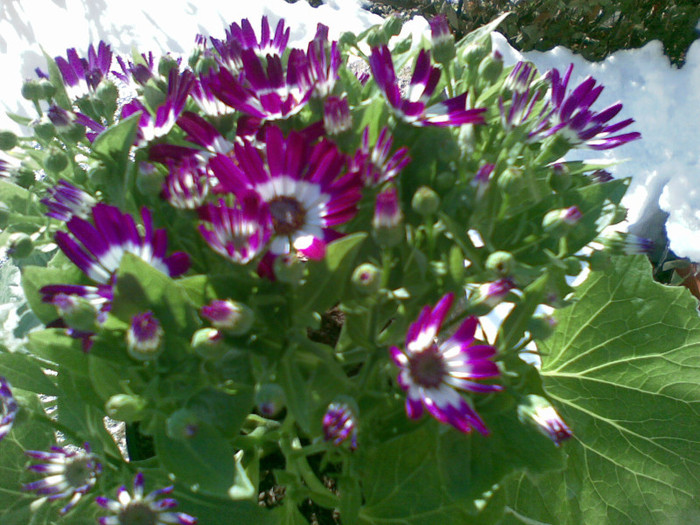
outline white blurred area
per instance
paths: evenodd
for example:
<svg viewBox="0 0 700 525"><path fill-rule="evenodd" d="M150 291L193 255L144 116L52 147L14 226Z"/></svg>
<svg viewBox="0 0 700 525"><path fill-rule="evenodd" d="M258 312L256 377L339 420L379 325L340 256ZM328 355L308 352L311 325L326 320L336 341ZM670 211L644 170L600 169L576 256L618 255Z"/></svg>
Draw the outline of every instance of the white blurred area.
<svg viewBox="0 0 700 525"><path fill-rule="evenodd" d="M41 47L51 56L64 55L67 48L74 47L84 54L88 44L105 40L117 54L129 55L133 49L158 55L164 52L187 56L192 48L196 33L222 38L229 23L248 17L257 29L261 15L267 15L274 24L282 16L291 28L290 45L305 45L320 21L329 26L331 39L346 31L359 32L372 25L383 22L381 18L361 9L362 0L327 0L320 8L312 8L303 0L291 5L281 0L228 0L222 1L160 0L0 0L0 70L4 74L0 87L0 128L17 130L17 126L3 114L7 111L33 116L30 104L19 97L23 80L34 76L34 67L45 67ZM606 87L595 107L600 110L621 99L625 107L617 119L633 117L637 122L624 131L640 131L644 139L607 152L577 151L575 158L604 159L615 164L609 169L615 177L632 177L632 183L624 204L629 207L631 230L640 235L655 236L663 218L660 209L669 213L666 229L673 252L700 262L700 88L700 45L696 42L690 50L684 68L673 68L663 54L661 42L653 42L640 49L620 51L597 63L591 63L561 47L545 53L529 52L524 57L535 63L541 71L554 67L564 70L572 61L575 65L571 83L575 85L590 74ZM496 34L493 41L509 66L522 56ZM427 22L420 17L410 23L403 33L428 34Z"/></svg>

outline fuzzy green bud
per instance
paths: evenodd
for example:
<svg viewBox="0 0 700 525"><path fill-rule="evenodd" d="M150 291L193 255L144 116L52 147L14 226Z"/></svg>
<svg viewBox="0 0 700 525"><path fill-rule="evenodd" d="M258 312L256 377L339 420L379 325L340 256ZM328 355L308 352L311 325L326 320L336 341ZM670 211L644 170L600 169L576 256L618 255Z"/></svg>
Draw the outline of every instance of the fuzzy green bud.
<svg viewBox="0 0 700 525"><path fill-rule="evenodd" d="M105 411L110 418L128 423L133 423L139 421L143 418L144 412L147 406L146 400L140 396L125 394L118 394L110 397L105 406Z"/></svg>
<svg viewBox="0 0 700 525"><path fill-rule="evenodd" d="M14 148L18 145L18 138L16 134L11 131L0 131L0 150L4 151L8 151Z"/></svg>
<svg viewBox="0 0 700 525"><path fill-rule="evenodd" d="M341 47L345 46L347 47L351 47L355 46L357 42L357 38L355 34L349 31L347 31L340 36L339 43Z"/></svg>
<svg viewBox="0 0 700 525"><path fill-rule="evenodd" d="M355 290L364 295L370 295L375 293L381 288L381 270L371 263L364 263L355 268L351 278Z"/></svg>
<svg viewBox="0 0 700 525"><path fill-rule="evenodd" d="M45 79L40 81L39 86L40 87L41 99L49 101L56 93L56 89L54 85L48 80Z"/></svg>
<svg viewBox="0 0 700 525"><path fill-rule="evenodd" d="M503 58L500 52L495 51L483 58L479 64L478 73L479 78L489 84L492 84L496 82L504 69Z"/></svg>
<svg viewBox="0 0 700 525"><path fill-rule="evenodd" d="M437 189L441 192L446 192L454 187L456 180L456 176L453 172L449 171L443 171L438 174L435 179L435 184Z"/></svg>
<svg viewBox="0 0 700 525"><path fill-rule="evenodd" d="M518 406L518 417L524 423L534 425L536 429L552 440L557 447L560 446L561 442L572 437L572 432L556 411L552 405L546 398L536 395L527 395L523 403Z"/></svg>
<svg viewBox="0 0 700 525"><path fill-rule="evenodd" d="M522 169L512 167L503 171L497 178L497 186L507 195L516 196L522 193L527 188L527 182L526 175Z"/></svg>
<svg viewBox="0 0 700 525"><path fill-rule="evenodd" d="M430 21L432 48L433 54L435 61L441 64L448 64L452 62L456 55L456 51L454 38L450 31L448 20L444 15L437 15Z"/></svg>
<svg viewBox="0 0 700 525"><path fill-rule="evenodd" d="M20 186L27 189L34 185L36 179L34 171L25 167L21 167L15 176L15 183Z"/></svg>
<svg viewBox="0 0 700 525"><path fill-rule="evenodd" d="M44 169L49 173L57 174L63 171L67 167L69 162L68 158L64 152L53 147L49 152L49 154L44 158L43 165Z"/></svg>
<svg viewBox="0 0 700 525"><path fill-rule="evenodd" d="M80 331L89 332L95 332L97 324L97 312L94 306L85 298L73 295L60 294L56 294L52 301L53 305L56 307L59 314L67 326Z"/></svg>
<svg viewBox="0 0 700 525"><path fill-rule="evenodd" d="M34 80L29 80L24 83L21 89L21 94L24 99L32 101L37 101L43 98L43 90L41 84L38 80L32 79Z"/></svg>
<svg viewBox="0 0 700 525"><path fill-rule="evenodd" d="M291 253L287 254L283 254L276 257L273 264L274 275L278 281L295 286L299 285L301 282L304 274L305 264L294 254Z"/></svg>
<svg viewBox="0 0 700 525"><path fill-rule="evenodd" d="M489 36L488 39L481 42L473 43L467 46L462 50L461 55L462 60L466 63L469 68L476 68L480 63L491 51L491 41Z"/></svg>
<svg viewBox="0 0 700 525"><path fill-rule="evenodd" d="M200 313L206 319L218 330L222 330L232 335L243 335L249 331L253 325L255 317L254 313L246 304L231 300L214 300L202 307Z"/></svg>
<svg viewBox="0 0 700 525"><path fill-rule="evenodd" d="M577 206L572 206L568 208L552 210L544 216L542 224L543 228L546 232L556 236L564 235L582 218L582 214Z"/></svg>
<svg viewBox="0 0 700 525"><path fill-rule="evenodd" d="M515 259L511 253L503 251L496 251L489 255L485 263L486 269L500 276L507 276L511 274L515 266Z"/></svg>
<svg viewBox="0 0 700 525"><path fill-rule="evenodd" d="M266 383L259 386L255 394L255 403L259 412L263 417L272 418L278 416L286 404L284 391L281 386L274 383Z"/></svg>
<svg viewBox="0 0 700 525"><path fill-rule="evenodd" d="M402 29L403 23L400 18L394 15L390 15L385 21L382 26L382 30L388 37L397 36L399 35Z"/></svg>
<svg viewBox="0 0 700 525"><path fill-rule="evenodd" d="M576 257L571 256L564 259L563 262L565 266L565 271L566 275L571 276L578 276L581 271L581 261Z"/></svg>
<svg viewBox="0 0 700 525"><path fill-rule="evenodd" d="M201 422L198 416L191 410L184 408L176 411L171 414L166 421L166 433L171 439L180 440L185 440L194 437L197 433Z"/></svg>
<svg viewBox="0 0 700 525"><path fill-rule="evenodd" d="M23 259L27 257L33 252L34 244L30 236L25 233L18 232L10 235L8 239L8 254L14 259Z"/></svg>
<svg viewBox="0 0 700 525"><path fill-rule="evenodd" d="M38 122L34 127L34 132L37 137L45 141L49 141L56 136L56 128L53 123L49 122Z"/></svg>
<svg viewBox="0 0 700 525"><path fill-rule="evenodd" d="M166 54L161 57L157 67L159 75L167 78L170 72L173 68L179 67L176 59L170 55Z"/></svg>
<svg viewBox="0 0 700 525"><path fill-rule="evenodd" d="M229 349L223 340L222 334L218 330L211 328L204 328L195 332L192 338L191 344L192 348L196 354L204 359L211 360L219 359L224 356Z"/></svg>
<svg viewBox="0 0 700 525"><path fill-rule="evenodd" d="M206 75L211 71L216 69L217 63L214 57L206 57L202 56L197 60L195 65L193 69L199 75Z"/></svg>
<svg viewBox="0 0 700 525"><path fill-rule="evenodd" d="M437 193L432 189L426 186L421 186L415 193L412 199L411 204L414 211L423 216L430 216L436 213L440 206L440 199Z"/></svg>
<svg viewBox="0 0 700 525"><path fill-rule="evenodd" d="M164 177L153 164L145 162L141 162L136 177L136 186L141 194L147 196L155 196L159 195L163 188Z"/></svg>

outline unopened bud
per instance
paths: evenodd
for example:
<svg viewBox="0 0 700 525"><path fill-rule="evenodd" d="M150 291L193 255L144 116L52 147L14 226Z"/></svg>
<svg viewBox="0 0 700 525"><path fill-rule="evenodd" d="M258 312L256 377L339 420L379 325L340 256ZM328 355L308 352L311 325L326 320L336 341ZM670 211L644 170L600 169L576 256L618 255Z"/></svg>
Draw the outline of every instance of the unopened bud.
<svg viewBox="0 0 700 525"><path fill-rule="evenodd" d="M52 299L52 303L67 326L76 330L83 332L95 332L97 325L98 312L95 307L86 299L81 296L58 293Z"/></svg>
<svg viewBox="0 0 700 525"><path fill-rule="evenodd" d="M39 82L40 94L40 98L47 101L51 99L56 93L56 89L54 85L48 80L44 79Z"/></svg>
<svg viewBox="0 0 700 525"><path fill-rule="evenodd" d="M544 230L549 233L556 235L563 235L582 218L582 214L580 210L577 206L572 206L568 208L553 210L547 213L543 219L542 225Z"/></svg>
<svg viewBox="0 0 700 525"><path fill-rule="evenodd" d="M140 396L125 394L118 394L110 397L105 406L105 411L110 418L128 423L133 423L142 419L147 403L145 399Z"/></svg>
<svg viewBox="0 0 700 525"><path fill-rule="evenodd" d="M148 196L158 196L162 190L164 178L164 175L159 172L154 165L147 162L141 162L136 177L136 185L141 194Z"/></svg>
<svg viewBox="0 0 700 525"><path fill-rule="evenodd" d="M228 352L229 348L225 343L222 335L218 330L211 328L204 328L195 332L192 338L191 345L195 353L204 359L211 360L215 360L221 358Z"/></svg>
<svg viewBox="0 0 700 525"><path fill-rule="evenodd" d="M377 195L375 203L375 211L372 223L374 236L378 244L383 247L390 247L398 244L404 239L403 216L399 204L397 190L392 186Z"/></svg>
<svg viewBox="0 0 700 525"><path fill-rule="evenodd" d="M412 199L411 204L414 211L421 215L426 217L435 214L438 210L440 206L440 199L437 193L432 189L426 186L421 186L416 191Z"/></svg>
<svg viewBox="0 0 700 525"><path fill-rule="evenodd" d="M42 99L43 95L43 91L39 80L32 79L34 80L29 80L24 83L21 89L21 96L27 100L36 101Z"/></svg>
<svg viewBox="0 0 700 525"><path fill-rule="evenodd" d="M347 98L341 98L334 96L329 96L324 103L324 111L323 120L325 130L331 135L337 135L352 128L352 118Z"/></svg>
<svg viewBox="0 0 700 525"><path fill-rule="evenodd" d="M55 148L52 148L49 153L44 159L43 164L44 169L49 173L57 174L63 171L67 167L69 162L68 158L65 153Z"/></svg>
<svg viewBox="0 0 700 525"><path fill-rule="evenodd" d="M273 264L274 277L281 282L295 286L299 285L303 278L305 267L305 263L301 260L293 253L286 254L282 254L276 257Z"/></svg>
<svg viewBox="0 0 700 525"><path fill-rule="evenodd" d="M511 274L515 266L515 259L511 253L503 251L496 251L489 255L485 263L486 269L500 276L507 276Z"/></svg>
<svg viewBox="0 0 700 525"><path fill-rule="evenodd" d="M173 68L178 68L179 64L175 58L168 54L161 56L157 67L159 75L167 78L170 72Z"/></svg>
<svg viewBox="0 0 700 525"><path fill-rule="evenodd" d="M349 441L349 447L352 451L357 448L357 422L355 414L348 404L341 402L334 402L329 405L322 422L324 435L324 439L331 442L337 447L345 442Z"/></svg>
<svg viewBox="0 0 700 525"><path fill-rule="evenodd" d="M255 317L253 312L249 307L242 303L231 300L213 300L210 304L201 307L201 316L210 321L215 328L225 331L233 335L242 335L246 333L251 329Z"/></svg>
<svg viewBox="0 0 700 525"><path fill-rule="evenodd" d="M560 446L562 441L566 440L572 437L572 432L548 400L543 397L535 395L527 395L524 403L521 403L518 408L518 414L521 421L528 424L534 424L537 430L552 440L556 446Z"/></svg>
<svg viewBox="0 0 700 525"><path fill-rule="evenodd" d="M448 64L455 58L456 54L455 43L453 35L451 34L447 18L443 14L439 14L430 21L432 47L433 55L436 62L443 64Z"/></svg>
<svg viewBox="0 0 700 525"><path fill-rule="evenodd" d="M355 289L363 295L370 295L375 293L381 288L381 270L371 263L363 263L354 270L351 280Z"/></svg>
<svg viewBox="0 0 700 525"><path fill-rule="evenodd" d="M551 188L557 193L561 193L567 190L571 187L573 180L569 168L564 164L558 163L552 166L552 170L548 177L548 181Z"/></svg>
<svg viewBox="0 0 700 525"><path fill-rule="evenodd" d="M56 128L52 122L47 121L37 123L34 127L34 132L36 136L40 139L47 141L55 137L56 135Z"/></svg>
<svg viewBox="0 0 700 525"><path fill-rule="evenodd" d="M260 414L264 417L269 418L273 418L279 415L282 410L285 406L285 395L282 387L274 383L264 383L258 388L255 395L255 403Z"/></svg>
<svg viewBox="0 0 700 525"><path fill-rule="evenodd" d="M133 316L131 324L127 332L126 337L128 354L134 359L141 361L150 361L155 359L163 352L162 341L164 332L157 318L149 311Z"/></svg>
<svg viewBox="0 0 700 525"><path fill-rule="evenodd" d="M0 131L0 150L4 151L8 151L14 148L18 145L18 138L16 134L11 131Z"/></svg>
<svg viewBox="0 0 700 525"><path fill-rule="evenodd" d="M478 72L478 76L489 84L492 84L496 82L502 73L504 67L502 54L498 51L494 51L483 58L479 65Z"/></svg>

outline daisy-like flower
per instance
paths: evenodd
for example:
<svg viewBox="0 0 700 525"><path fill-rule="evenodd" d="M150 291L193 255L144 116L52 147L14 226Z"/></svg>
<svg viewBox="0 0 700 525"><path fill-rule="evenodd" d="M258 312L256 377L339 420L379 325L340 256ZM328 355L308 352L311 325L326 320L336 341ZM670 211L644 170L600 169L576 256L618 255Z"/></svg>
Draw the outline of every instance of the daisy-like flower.
<svg viewBox="0 0 700 525"><path fill-rule="evenodd" d="M499 391L502 386L477 383L476 380L499 376L499 368L490 359L497 352L493 346L474 344L474 336L478 320L474 317L467 318L450 338L443 342L438 341L437 336L455 296L451 293L444 296L432 310L428 305L422 311L417 321L410 326L407 334L405 348L392 347L390 353L394 362L400 369L398 381L403 390L407 392L406 408L409 418L415 419L421 417L424 407L439 422L449 424L461 432L469 433L473 428L486 435L489 431L480 417L463 396L459 394L459 390L485 393Z"/></svg>
<svg viewBox="0 0 700 525"><path fill-rule="evenodd" d="M5 377L1 376L0 377L0 441L2 441L10 431L14 422L19 406L14 398L9 384Z"/></svg>
<svg viewBox="0 0 700 525"><path fill-rule="evenodd" d="M330 135L336 135L352 128L352 118L347 98L342 98L331 96L324 101L324 112L323 119L324 127Z"/></svg>
<svg viewBox="0 0 700 525"><path fill-rule="evenodd" d="M49 196L41 200L41 203L45 205L48 209L47 216L66 222L74 216L84 219L87 219L92 208L97 202L92 196L64 180L59 180L56 186L49 188L47 192Z"/></svg>
<svg viewBox="0 0 700 525"><path fill-rule="evenodd" d="M155 76L157 69L153 53L149 52L147 55L142 53L139 60L135 62L130 61L126 62L120 55L116 59L122 71L111 71L114 75L127 85L134 83L141 85L145 85L149 80Z"/></svg>
<svg viewBox="0 0 700 525"><path fill-rule="evenodd" d="M128 117L140 111L142 112L139 122L139 128L137 136L137 143L147 142L166 134L172 129L183 110L194 81L194 74L190 71L180 72L174 67L169 74L167 92L165 102L157 108L154 118L137 98L123 106L121 115L123 119Z"/></svg>
<svg viewBox="0 0 700 525"><path fill-rule="evenodd" d="M78 98L89 93L94 93L102 80L108 74L112 60L112 52L109 45L101 41L96 51L93 45L89 46L87 59L80 57L74 48L67 49L67 60L62 57L55 57L56 64L63 78L66 89L72 98Z"/></svg>
<svg viewBox="0 0 700 525"><path fill-rule="evenodd" d="M25 451L26 455L33 459L42 461L43 463L27 466L28 470L46 475L44 478L24 485L23 490L33 491L42 496L46 496L49 500L68 499L68 503L60 510L60 514L65 514L77 504L83 496L94 487L98 476L101 471L101 465L91 452L89 444L85 442L84 449L70 449L59 447L51 447L51 452L39 451Z"/></svg>
<svg viewBox="0 0 700 525"><path fill-rule="evenodd" d="M537 69L530 62L519 61L515 66L504 82L504 90L511 91L510 105L506 108L506 102L502 94L498 102L503 127L508 130L521 125L527 121L540 98L541 91L532 89L533 81L537 75Z"/></svg>
<svg viewBox="0 0 700 525"><path fill-rule="evenodd" d="M167 245L167 237L164 229L154 230L150 211L143 207L141 214L145 231L143 236L139 233L132 217L123 213L116 207L99 203L92 208L92 216L94 225L85 220L75 216L66 224L71 235L64 232L56 232L56 242L66 255L92 280L101 284L111 284L112 277L118 268L124 253L131 253L141 258L155 268L172 277L180 275L189 269L189 256L181 251L166 257Z"/></svg>
<svg viewBox="0 0 700 525"><path fill-rule="evenodd" d="M314 83L310 75L308 59L302 50L292 48L285 62L279 55L268 55L264 60L252 49L242 49L241 54L242 69L240 74L235 74L222 66L218 72L212 71L200 78L203 89L212 93L226 105L252 116L268 120L285 119L299 112L306 104L314 92Z"/></svg>
<svg viewBox="0 0 700 525"><path fill-rule="evenodd" d="M418 56L408 90L407 97L402 96L394 68L391 52L387 46L373 48L369 61L373 77L397 115L405 121L416 126L436 126L443 127L460 126L466 124L480 124L484 122L485 108L467 109L467 93L428 105L440 80L440 69L431 65L430 51L421 50Z"/></svg>
<svg viewBox="0 0 700 525"><path fill-rule="evenodd" d="M225 64L234 70L243 66L240 57L242 49L251 49L263 58L269 55L275 55L282 56L286 50L290 35L290 28L285 26L284 19L280 19L272 36L271 30L267 16L262 16L261 23L260 39L258 39L254 29L248 19L242 19L240 26L235 22L231 24L226 32L226 40L211 39L212 44Z"/></svg>
<svg viewBox="0 0 700 525"><path fill-rule="evenodd" d="M232 207L227 206L224 200L220 200L218 206L210 204L201 210L205 222L199 226L200 233L212 249L237 264L247 264L261 254L270 238L272 226L270 216L266 208L262 206L257 195L252 192L240 199L240 205Z"/></svg>
<svg viewBox="0 0 700 525"><path fill-rule="evenodd" d="M234 113L234 110L216 97L212 91L207 87L207 83L197 79L193 84L191 92L192 97L203 113L209 116L220 116Z"/></svg>
<svg viewBox="0 0 700 525"><path fill-rule="evenodd" d="M189 157L176 164L171 164L169 174L164 183L163 188L163 197L173 206L180 209L195 209L201 206L204 202L209 192L210 187L208 170L200 165L200 163L193 157Z"/></svg>
<svg viewBox="0 0 700 525"><path fill-rule="evenodd" d="M622 110L622 105L619 101L600 112L595 112L591 108L604 88L602 85L596 85L596 80L589 76L571 92L567 90L573 67L571 63L563 78L557 69L551 70L548 75L551 86L549 99L550 109L546 111L538 126L530 135L544 137L560 133L572 144L583 144L591 149L602 150L614 148L641 137L640 133L634 132L619 134L615 134L635 121L631 118L615 123L608 123Z"/></svg>
<svg viewBox="0 0 700 525"><path fill-rule="evenodd" d="M357 173L344 173L345 159L333 144L325 140L311 146L301 133L292 131L286 139L279 128L269 125L265 130L265 153L261 154L252 144L235 145L233 157L218 155L210 160L210 165L224 190L240 195L253 190L267 206L273 226L273 237L269 250L274 254L290 253L292 249L312 259L319 259L324 256L326 243L339 236L333 227L345 223L355 215L361 195L361 181Z"/></svg>
<svg viewBox="0 0 700 525"><path fill-rule="evenodd" d="M185 513L170 511L178 505L176 500L172 498L160 498L171 493L174 487L170 486L150 492L148 495L144 496L144 478L142 473L138 473L134 478L133 487L133 493L129 493L125 486L121 486L117 493L117 501L99 495L95 500L97 504L108 510L111 515L99 518L100 525L137 525L141 524L156 525L167 525L171 524L188 525L195 525L198 519Z"/></svg>
<svg viewBox="0 0 700 525"><path fill-rule="evenodd" d="M376 143L371 147L369 141L369 127L366 127L363 132L361 145L351 162L351 171L357 171L366 185L377 185L395 178L410 161L407 147L401 147L390 156L393 140L387 127L382 128Z"/></svg>
<svg viewBox="0 0 700 525"><path fill-rule="evenodd" d="M211 124L206 120L197 114L192 112L184 112L177 121L178 126L184 130L187 134L185 139L207 150L198 154L204 159L209 157L208 153L228 153L233 147L233 143L229 141Z"/></svg>
<svg viewBox="0 0 700 525"><path fill-rule="evenodd" d="M357 422L354 413L346 403L333 402L329 405L323 419L322 423L324 435L324 439L333 443L336 447L349 440L351 450L357 449Z"/></svg>
<svg viewBox="0 0 700 525"><path fill-rule="evenodd" d="M307 51L307 55L309 62L309 73L315 85L315 95L322 98L328 96L332 91L338 78L338 70L340 66L341 56L336 40L329 44L328 37L329 28L323 24L318 23L316 35L308 45Z"/></svg>

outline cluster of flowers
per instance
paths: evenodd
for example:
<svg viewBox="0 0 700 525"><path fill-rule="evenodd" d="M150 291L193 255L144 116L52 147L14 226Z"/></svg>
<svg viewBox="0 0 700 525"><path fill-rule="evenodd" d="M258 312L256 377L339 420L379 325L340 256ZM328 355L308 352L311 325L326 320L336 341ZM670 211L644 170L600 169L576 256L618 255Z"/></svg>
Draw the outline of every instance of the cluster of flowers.
<svg viewBox="0 0 700 525"><path fill-rule="evenodd" d="M210 49L202 36L188 67L168 55L157 63L151 53L127 62L118 56L119 71L114 71L111 48L102 42L83 59L72 49L54 61L74 107L52 104L45 113L59 134L83 126L92 145L116 122L138 115L133 145L141 161L138 176L146 180L151 173L165 173L158 195L173 207L197 220L202 241L232 264L252 267L261 278L293 283L296 269L307 261L324 260L329 243L345 235L362 206L374 208L371 225L377 246L388 251L405 240L405 207L401 204L402 172L412 160L408 146L395 147L391 126L361 128L359 144L349 153L347 136L357 125L352 116L360 101L351 100L340 79L343 62L339 43L328 39L328 28L320 24L306 51L288 47L290 29L281 20L273 31L265 17L258 36L247 19L231 25L222 41L212 37ZM156 229L152 210L142 207L140 224L130 214L65 180L56 180L43 200L48 216L62 224L55 233L56 245L83 273L90 284L53 283L40 288L44 302L55 306L60 317L53 325L80 339L86 353L110 314L117 284L117 273L125 253L134 255L174 279L196 266L192 255L181 251L169 254L166 229ZM470 314L445 336L440 335L450 310L459 317L455 291L446 290L434 306L425 305L407 331L403 347L392 345L388 353L398 369L397 385L406 392L405 409L409 418L418 419L425 412L460 431L488 434L488 427L463 392L496 393L505 387L491 382L501 375L495 346L477 340L478 318ZM551 138L596 149L613 148L639 138L639 133L621 133L633 120L611 122L622 109L619 103L598 112L591 109L603 88L590 78L570 90L571 66L563 76L555 69L540 78L530 63L518 63L506 79L496 105L504 130L525 129L524 140L531 143ZM367 57L369 69L352 80L361 85L373 84L383 95L395 126L453 128L486 124L487 107L474 107L469 91L445 97L440 91L447 65L454 57L454 45L445 20L439 17L432 22L433 51L419 50L408 87L401 88L387 43L372 46ZM29 467L48 476L24 487L53 499L69 499L62 512L68 512L94 484L101 467L87 444L79 452L62 448L26 454L45 463ZM189 514L170 512L176 501L158 498L171 492L172 486L143 496L143 475L135 476L133 496L122 486L115 501L100 496L95 501L111 513L100 524L136 523L140 516L151 516L149 523L196 523ZM200 309L201 318L212 324L192 344L214 345L224 334L241 336L252 329L255 315L247 305L228 298L214 300ZM155 361L163 351L164 326L152 311L134 314L125 336L129 356L140 362ZM341 401L330 404L322 421L325 441L357 449L358 409ZM506 271L500 279L482 284L470 299L473 304L493 306L518 287ZM543 405L532 418L557 445L572 433L551 406ZM138 91L150 82L164 87L161 99L140 96L117 107L112 77ZM550 211L544 218L545 231L575 226L583 216L577 205ZM0 377L0 397L3 409L0 440L9 432L18 408L8 384ZM472 186L483 197L497 169L496 162L483 162L472 176ZM413 208L421 217L433 216L437 211L427 187L413 196ZM354 277L372 287L374 265ZM9 251L19 255L23 238L12 238ZM491 53L484 68L497 67L500 57ZM236 123L230 132L222 131L225 122ZM47 165L48 175L64 171Z"/></svg>

